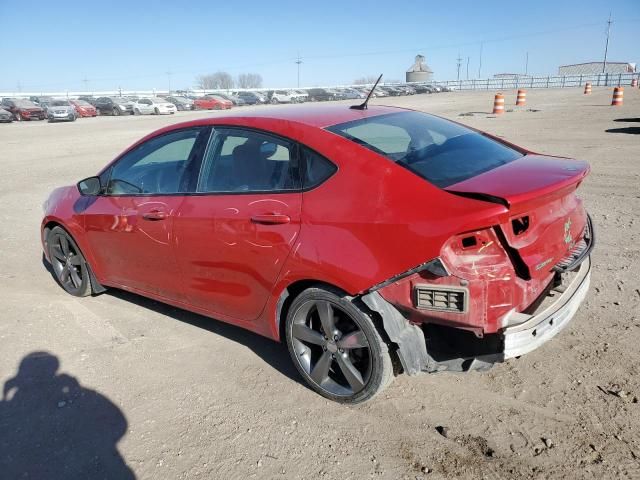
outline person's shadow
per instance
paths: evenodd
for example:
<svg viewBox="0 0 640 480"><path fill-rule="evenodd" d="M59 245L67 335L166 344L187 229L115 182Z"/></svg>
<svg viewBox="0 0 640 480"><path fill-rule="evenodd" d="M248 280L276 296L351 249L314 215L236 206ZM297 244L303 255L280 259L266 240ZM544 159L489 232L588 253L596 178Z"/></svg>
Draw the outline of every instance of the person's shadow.
<svg viewBox="0 0 640 480"><path fill-rule="evenodd" d="M127 431L127 420L119 408L106 397L95 391L82 387L76 378L64 373L58 373L59 362L57 357L47 352L33 352L23 358L16 375L5 382L0 403L0 478L5 479L119 479L127 480L136 478L117 450L117 443Z"/></svg>

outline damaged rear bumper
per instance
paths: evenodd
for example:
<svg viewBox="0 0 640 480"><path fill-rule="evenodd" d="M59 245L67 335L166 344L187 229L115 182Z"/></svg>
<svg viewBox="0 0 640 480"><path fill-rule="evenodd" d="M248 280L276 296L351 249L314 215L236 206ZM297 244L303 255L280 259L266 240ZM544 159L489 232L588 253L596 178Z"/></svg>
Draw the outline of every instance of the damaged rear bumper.
<svg viewBox="0 0 640 480"><path fill-rule="evenodd" d="M520 324L508 327L503 330L503 354L505 359L521 356L536 349L559 333L568 325L586 296L590 282L590 257L586 257L580 266L576 276L570 284L563 291L555 302L537 314L528 316ZM525 317L522 313L518 315Z"/></svg>
<svg viewBox="0 0 640 480"><path fill-rule="evenodd" d="M407 374L412 375L423 372L483 370L489 368L492 364L523 355L536 349L555 336L568 325L586 296L589 288L591 264L589 255L581 258L575 274L569 283L552 288L550 293L559 297L535 314L514 313L507 326L498 333L479 338L472 334L455 328L448 328L444 331L429 330L430 325L421 327L408 321L396 308L375 291L363 296L362 300L370 310L378 313L382 319L384 328L390 340L397 345L397 353L404 370ZM444 354L437 350L441 344L449 341L454 337L458 337L453 343L461 346L460 350L450 350ZM439 334L439 338L432 338L430 333Z"/></svg>

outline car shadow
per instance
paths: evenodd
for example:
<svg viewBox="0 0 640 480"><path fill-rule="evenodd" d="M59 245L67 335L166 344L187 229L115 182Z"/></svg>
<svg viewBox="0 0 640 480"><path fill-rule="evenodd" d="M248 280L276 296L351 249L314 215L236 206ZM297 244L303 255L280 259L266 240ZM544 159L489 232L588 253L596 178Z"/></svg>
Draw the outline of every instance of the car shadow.
<svg viewBox="0 0 640 480"><path fill-rule="evenodd" d="M631 127L611 128L604 131L607 133L617 133L632 134L636 135L640 134L640 127L633 126Z"/></svg>
<svg viewBox="0 0 640 480"><path fill-rule="evenodd" d="M272 367L285 376L292 380L305 386L298 374L289 356L288 350L283 342L278 342L231 324L172 306L146 297L122 290L111 288L101 295L109 295L127 302L132 303L160 314L220 336L247 347Z"/></svg>
<svg viewBox="0 0 640 480"><path fill-rule="evenodd" d="M99 392L83 387L76 377L59 372L60 363L57 357L49 352L40 351L28 354L21 361L16 375L5 381L0 402L0 477L8 479L21 478L58 480L99 478L131 480L136 477L117 449L117 444L127 431L128 423L122 411L108 398Z"/></svg>
<svg viewBox="0 0 640 480"><path fill-rule="evenodd" d="M277 342L242 328L208 317L191 312L133 293L113 288L109 288L103 295L110 295L124 301L133 303L142 307L221 336L250 348L253 352L278 371L285 376L294 381L308 387L299 376L289 356L288 350L283 342ZM57 284L57 278L50 264L42 254L42 264Z"/></svg>

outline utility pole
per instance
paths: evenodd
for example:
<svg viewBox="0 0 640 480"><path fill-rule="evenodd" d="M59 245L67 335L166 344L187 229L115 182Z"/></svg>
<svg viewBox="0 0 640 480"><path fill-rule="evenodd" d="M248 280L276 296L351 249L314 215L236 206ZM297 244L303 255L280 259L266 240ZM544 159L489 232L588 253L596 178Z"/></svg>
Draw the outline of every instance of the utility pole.
<svg viewBox="0 0 640 480"><path fill-rule="evenodd" d="M468 55L467 59L466 70L466 80L469 80L469 66L470 58Z"/></svg>
<svg viewBox="0 0 640 480"><path fill-rule="evenodd" d="M168 78L168 92L170 95L171 91L171 77L173 73L170 69L166 72L165 72Z"/></svg>
<svg viewBox="0 0 640 480"><path fill-rule="evenodd" d="M602 73L605 73L607 60L608 46L609 42L610 30L612 22L611 17L611 13L610 11L609 17L607 23L606 39L604 55L603 66Z"/></svg>
<svg viewBox="0 0 640 480"><path fill-rule="evenodd" d="M457 61L457 79L459 82L460 78L460 72L462 57L461 59L460 54L458 54Z"/></svg>
<svg viewBox="0 0 640 480"><path fill-rule="evenodd" d="M21 92L22 90L22 86L19 80L17 83L17 88L18 92Z"/></svg>
<svg viewBox="0 0 640 480"><path fill-rule="evenodd" d="M300 65L303 63L299 54L298 52L297 60L295 62L297 65L297 87L300 87Z"/></svg>
<svg viewBox="0 0 640 480"><path fill-rule="evenodd" d="M528 65L529 53L527 50L526 54L525 65L525 77L528 73Z"/></svg>
<svg viewBox="0 0 640 480"><path fill-rule="evenodd" d="M480 45L480 54L479 61L478 74L478 78L481 78L482 59L483 47L483 42L481 42Z"/></svg>
<svg viewBox="0 0 640 480"><path fill-rule="evenodd" d="M88 83L89 81L86 76L85 76L82 81L84 85L84 89L85 93L89 93L88 90Z"/></svg>

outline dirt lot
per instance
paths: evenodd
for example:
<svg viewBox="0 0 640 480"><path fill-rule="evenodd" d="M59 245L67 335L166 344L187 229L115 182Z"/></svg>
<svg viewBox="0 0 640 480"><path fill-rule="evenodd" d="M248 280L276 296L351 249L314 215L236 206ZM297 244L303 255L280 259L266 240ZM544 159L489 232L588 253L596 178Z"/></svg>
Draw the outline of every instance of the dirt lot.
<svg viewBox="0 0 640 480"><path fill-rule="evenodd" d="M131 142L165 124L216 113L180 113L174 116L81 119L74 123L49 125L44 122L0 125L0 205L2 265L0 269L0 378L7 401L0 402L0 465L36 461L51 470L40 478L313 478L541 478L640 478L640 216L640 90L626 89L624 107L610 107L611 89L597 89L588 97L579 89L529 91L527 107L495 119L490 115L493 92L462 92L373 100L433 112L494 133L535 151L589 160L594 171L581 190L598 233L590 295L569 328L540 350L482 373L400 377L377 400L360 407L344 407L324 400L301 384L283 346L219 322L117 291L81 300L66 295L43 266L38 234L42 203L51 189L92 174ZM108 458L107 470L95 471L95 457ZM515 92L506 92L507 111L515 102Z"/></svg>

